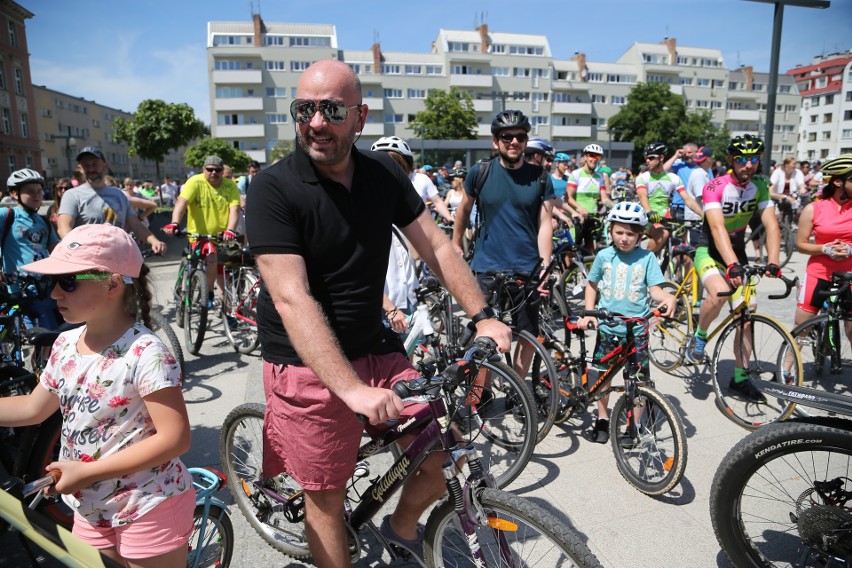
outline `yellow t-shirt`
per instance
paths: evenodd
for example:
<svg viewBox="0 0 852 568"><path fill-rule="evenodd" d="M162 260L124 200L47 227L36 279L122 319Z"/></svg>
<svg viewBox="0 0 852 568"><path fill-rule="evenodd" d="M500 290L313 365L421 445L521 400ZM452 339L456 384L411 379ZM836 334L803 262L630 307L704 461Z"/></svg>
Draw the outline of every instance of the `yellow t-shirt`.
<svg viewBox="0 0 852 568"><path fill-rule="evenodd" d="M216 234L226 230L231 206L239 206L240 201L238 188L231 179L224 178L218 188L214 188L206 179L203 174L197 174L189 179L183 187L179 195L188 201L187 214L187 229L189 233Z"/></svg>

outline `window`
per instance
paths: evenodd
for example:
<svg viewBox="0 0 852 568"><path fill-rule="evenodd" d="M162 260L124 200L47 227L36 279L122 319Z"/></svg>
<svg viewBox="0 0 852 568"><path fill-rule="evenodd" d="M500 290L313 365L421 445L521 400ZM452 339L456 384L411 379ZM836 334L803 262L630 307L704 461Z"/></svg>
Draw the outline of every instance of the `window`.
<svg viewBox="0 0 852 568"><path fill-rule="evenodd" d="M811 98L811 106L814 107L819 106L820 102L820 98L819 96L815 96Z"/></svg>
<svg viewBox="0 0 852 568"><path fill-rule="evenodd" d="M673 84L673 79L657 75L649 74L645 77L648 82L657 82ZM697 79L698 86L702 86L700 83L701 79ZM706 86L708 85L703 85Z"/></svg>
<svg viewBox="0 0 852 568"><path fill-rule="evenodd" d="M354 73L359 74L361 73L361 65L359 64L348 63L348 64L353 71Z"/></svg>
<svg viewBox="0 0 852 568"><path fill-rule="evenodd" d="M289 38L289 45L292 47L331 47L331 37L303 37L295 36Z"/></svg>
<svg viewBox="0 0 852 568"><path fill-rule="evenodd" d="M761 92L766 91L767 85L762 83L753 83L752 87L752 91L756 91Z"/></svg>
<svg viewBox="0 0 852 568"><path fill-rule="evenodd" d="M384 114L384 123L403 123L403 114Z"/></svg>
<svg viewBox="0 0 852 568"><path fill-rule="evenodd" d="M720 88L724 87L724 81L722 80L717 79L713 79L710 85L714 88Z"/></svg>
<svg viewBox="0 0 852 568"><path fill-rule="evenodd" d="M848 91L846 91L845 95L845 99L848 103L848 101L852 101L852 90ZM4 88L4 87L2 83L2 72L0 72L0 88Z"/></svg>
<svg viewBox="0 0 852 568"><path fill-rule="evenodd" d="M226 45L250 45L252 42L252 36L250 35L241 36L229 35L220 35L218 34L213 37L213 46Z"/></svg>
<svg viewBox="0 0 852 568"><path fill-rule="evenodd" d="M7 89L6 84L4 72L2 64L0 64L0 90L5 90Z"/></svg>
<svg viewBox="0 0 852 568"><path fill-rule="evenodd" d="M832 113L825 113L823 117L823 123L831 123L833 115Z"/></svg>
<svg viewBox="0 0 852 568"><path fill-rule="evenodd" d="M792 92L792 86L790 85L781 85L777 88L779 89L779 93L788 94Z"/></svg>
<svg viewBox="0 0 852 568"><path fill-rule="evenodd" d="M728 83L728 89L734 91L732 90L737 90L740 88L739 83L731 81L731 82Z"/></svg>
<svg viewBox="0 0 852 568"><path fill-rule="evenodd" d="M713 100L715 101L711 101L711 108L716 109L722 109L723 107L723 105L721 101L717 101Z"/></svg>
<svg viewBox="0 0 852 568"><path fill-rule="evenodd" d="M381 74L393 75L397 75L401 74L401 66L397 64L383 64L381 70Z"/></svg>
<svg viewBox="0 0 852 568"><path fill-rule="evenodd" d="M286 61L264 61L265 70L270 71L286 71Z"/></svg>
<svg viewBox="0 0 852 568"><path fill-rule="evenodd" d="M587 81L590 82L603 82L604 80L604 74L602 73L588 73L587 77Z"/></svg>
<svg viewBox="0 0 852 568"><path fill-rule="evenodd" d="M92 122L93 127L98 128L100 127L99 121L95 119L93 119Z"/></svg>
<svg viewBox="0 0 852 568"><path fill-rule="evenodd" d="M606 82L611 83L617 83L634 84L636 81L636 75L618 74L607 74L606 78Z"/></svg>
<svg viewBox="0 0 852 568"><path fill-rule="evenodd" d="M510 67L492 67L492 76L508 77L510 74Z"/></svg>
<svg viewBox="0 0 852 568"><path fill-rule="evenodd" d="M530 119L532 126L545 125L547 125L549 121L547 116L531 116Z"/></svg>
<svg viewBox="0 0 852 568"><path fill-rule="evenodd" d="M690 108L692 105L692 100L685 98L684 99L684 105L686 108Z"/></svg>
<svg viewBox="0 0 852 568"><path fill-rule="evenodd" d="M539 47L525 46L509 46L509 54L522 55L543 55L543 48Z"/></svg>
<svg viewBox="0 0 852 568"><path fill-rule="evenodd" d="M253 89L245 89L241 87L216 87L216 98L228 98L251 97L255 96Z"/></svg>
<svg viewBox="0 0 852 568"><path fill-rule="evenodd" d="M284 37L280 36L264 36L264 46L284 46Z"/></svg>
<svg viewBox="0 0 852 568"><path fill-rule="evenodd" d="M745 105L741 102L737 101L728 101L727 104L727 109L730 110L741 110L743 109Z"/></svg>
<svg viewBox="0 0 852 568"><path fill-rule="evenodd" d="M689 58L687 57L678 56L676 60L677 65L689 65Z"/></svg>
<svg viewBox="0 0 852 568"><path fill-rule="evenodd" d="M606 96L604 95L598 95L595 94L591 95L591 102L594 103L606 103Z"/></svg>
<svg viewBox="0 0 852 568"><path fill-rule="evenodd" d="M514 77L530 77L531 75L531 68L515 67L514 70Z"/></svg>
<svg viewBox="0 0 852 568"><path fill-rule="evenodd" d="M2 133L8 135L13 134L12 130L11 113L10 109L6 108L2 108Z"/></svg>
<svg viewBox="0 0 852 568"><path fill-rule="evenodd" d="M267 87L266 90L266 97L273 98L286 98L286 87Z"/></svg>
<svg viewBox="0 0 852 568"><path fill-rule="evenodd" d="M14 171L18 169L17 166L16 156L13 154L8 157L8 163L9 171Z"/></svg>
<svg viewBox="0 0 852 568"><path fill-rule="evenodd" d="M793 105L789 104L785 105L785 112L791 113L795 113L797 109L796 105L792 104Z"/></svg>
<svg viewBox="0 0 852 568"><path fill-rule="evenodd" d="M824 131L822 134L822 139L823 141L827 141L831 140L831 132L829 131Z"/></svg>
<svg viewBox="0 0 852 568"><path fill-rule="evenodd" d="M811 124L815 124L817 123L818 115L810 115L810 122Z"/></svg>
<svg viewBox="0 0 852 568"><path fill-rule="evenodd" d="M267 124L286 124L288 121L288 113L266 113Z"/></svg>
<svg viewBox="0 0 852 568"><path fill-rule="evenodd" d="M660 64L665 63L664 56L656 54L642 54L644 63L656 64Z"/></svg>
<svg viewBox="0 0 852 568"><path fill-rule="evenodd" d="M710 85L710 80L705 78L696 78L696 86L701 87L709 87Z"/></svg>
<svg viewBox="0 0 852 568"><path fill-rule="evenodd" d="M603 118L592 117L591 120L591 124L594 126L602 127L606 127L606 120L607 119Z"/></svg>
<svg viewBox="0 0 852 568"><path fill-rule="evenodd" d="M405 65L405 75L418 75L422 74L422 66L418 65Z"/></svg>
<svg viewBox="0 0 852 568"><path fill-rule="evenodd" d="M548 78L549 76L549 69L545 68L534 68L532 71L532 75L533 77L544 78Z"/></svg>
<svg viewBox="0 0 852 568"><path fill-rule="evenodd" d="M625 105L627 102L627 97L623 96L611 96L610 100L612 105Z"/></svg>
<svg viewBox="0 0 852 568"><path fill-rule="evenodd" d="M426 66L426 71L427 75L442 75L442 66Z"/></svg>
<svg viewBox="0 0 852 568"><path fill-rule="evenodd" d="M10 20L8 22L8 26L9 44L12 46L17 46L17 40L16 25L14 21Z"/></svg>
<svg viewBox="0 0 852 568"><path fill-rule="evenodd" d="M426 89L408 89L407 94L408 99L425 99L427 95Z"/></svg>
<svg viewBox="0 0 852 568"><path fill-rule="evenodd" d="M238 60L221 60L217 59L214 63L214 70L241 70L243 67L242 62Z"/></svg>
<svg viewBox="0 0 852 568"><path fill-rule="evenodd" d="M833 104L834 102L834 94L828 94L824 96L824 104L829 105Z"/></svg>
<svg viewBox="0 0 852 568"><path fill-rule="evenodd" d="M461 42L448 42L448 51L453 52L465 52L469 51L469 44Z"/></svg>
<svg viewBox="0 0 852 568"><path fill-rule="evenodd" d="M307 61L291 61L290 68L291 72L300 72L306 70L310 66L311 62Z"/></svg>
<svg viewBox="0 0 852 568"><path fill-rule="evenodd" d="M24 90L23 73L21 68L16 66L14 70L15 82L15 92L19 95L24 95Z"/></svg>
<svg viewBox="0 0 852 568"><path fill-rule="evenodd" d="M852 120L852 110L845 110L844 113L843 119L844 121L848 120Z"/></svg>
<svg viewBox="0 0 852 568"><path fill-rule="evenodd" d="M695 103L697 108L708 108L709 106L709 101L705 100L696 100Z"/></svg>
<svg viewBox="0 0 852 568"><path fill-rule="evenodd" d="M467 75L480 74L481 70L474 69L474 67L470 65L455 64L451 66L451 74L462 75Z"/></svg>
<svg viewBox="0 0 852 568"><path fill-rule="evenodd" d="M815 142L816 140L817 133L816 132L812 132L808 134L807 142Z"/></svg>
<svg viewBox="0 0 852 568"><path fill-rule="evenodd" d="M680 77L680 85L682 85L691 86L693 83L693 79L690 77Z"/></svg>
<svg viewBox="0 0 852 568"><path fill-rule="evenodd" d="M383 96L386 98L394 98L399 99L403 98L403 94L402 89L383 89Z"/></svg>

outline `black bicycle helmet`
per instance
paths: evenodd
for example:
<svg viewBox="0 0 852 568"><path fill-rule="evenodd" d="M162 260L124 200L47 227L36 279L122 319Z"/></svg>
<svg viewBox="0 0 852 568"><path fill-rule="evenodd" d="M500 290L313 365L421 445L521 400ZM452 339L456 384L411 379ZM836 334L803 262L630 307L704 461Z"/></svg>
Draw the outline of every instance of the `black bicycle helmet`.
<svg viewBox="0 0 852 568"><path fill-rule="evenodd" d="M506 110L497 114L492 121L491 128L492 135L496 135L502 130L510 128L521 128L528 132L531 130L531 125L527 117L521 111L515 110Z"/></svg>
<svg viewBox="0 0 852 568"><path fill-rule="evenodd" d="M749 134L738 136L733 138L727 148L727 152L729 156L746 155L759 155L763 153L765 148L763 140L756 136Z"/></svg>
<svg viewBox="0 0 852 568"><path fill-rule="evenodd" d="M463 168L458 168L453 170L449 173L449 177L452 178L459 178L463 179L466 178L467 174L467 169Z"/></svg>
<svg viewBox="0 0 852 568"><path fill-rule="evenodd" d="M646 156L665 156L667 153L667 147L664 143L658 142L652 142L645 146L643 155Z"/></svg>

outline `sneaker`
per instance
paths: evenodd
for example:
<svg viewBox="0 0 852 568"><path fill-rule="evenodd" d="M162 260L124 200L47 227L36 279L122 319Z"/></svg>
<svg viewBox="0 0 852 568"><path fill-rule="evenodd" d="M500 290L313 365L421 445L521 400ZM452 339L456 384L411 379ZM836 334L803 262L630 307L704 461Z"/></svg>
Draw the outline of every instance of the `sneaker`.
<svg viewBox="0 0 852 568"><path fill-rule="evenodd" d="M756 403L761 403L766 401L765 397L752 383L750 379L737 383L732 378L729 384L729 389L735 393L739 394L749 402Z"/></svg>
<svg viewBox="0 0 852 568"><path fill-rule="evenodd" d="M413 540L407 540L400 537L390 525L390 514L384 517L379 531L384 539L395 548L402 549L403 556L409 557L423 566L423 534L425 530L423 526L418 524L417 529L418 537Z"/></svg>
<svg viewBox="0 0 852 568"><path fill-rule="evenodd" d="M633 449L636 444L636 440L628 433L630 432L624 431L619 437L618 441L621 448L626 449Z"/></svg>
<svg viewBox="0 0 852 568"><path fill-rule="evenodd" d="M596 443L605 444L609 442L609 423L608 419L598 419L590 433L590 440Z"/></svg>
<svg viewBox="0 0 852 568"><path fill-rule="evenodd" d="M696 364L703 363L705 356L705 349L707 342L707 338L701 338L695 335L690 337L685 350L685 358L691 363Z"/></svg>

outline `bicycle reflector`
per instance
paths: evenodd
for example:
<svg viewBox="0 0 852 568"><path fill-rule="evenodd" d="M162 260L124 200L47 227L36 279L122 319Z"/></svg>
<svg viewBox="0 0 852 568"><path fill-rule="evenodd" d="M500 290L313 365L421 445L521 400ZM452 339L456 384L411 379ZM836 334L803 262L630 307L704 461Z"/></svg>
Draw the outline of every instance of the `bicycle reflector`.
<svg viewBox="0 0 852 568"><path fill-rule="evenodd" d="M492 516L487 516L487 525L492 528L498 530L508 532L517 532L518 528L518 525L510 521L496 517Z"/></svg>

